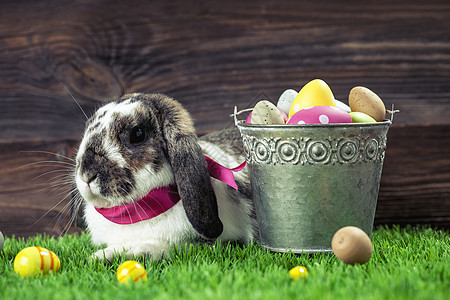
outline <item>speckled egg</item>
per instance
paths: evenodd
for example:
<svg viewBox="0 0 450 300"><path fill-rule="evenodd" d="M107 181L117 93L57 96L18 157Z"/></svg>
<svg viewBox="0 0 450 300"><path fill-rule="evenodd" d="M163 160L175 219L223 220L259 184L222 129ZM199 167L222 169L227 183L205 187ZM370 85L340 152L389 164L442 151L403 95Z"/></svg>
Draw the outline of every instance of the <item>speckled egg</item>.
<svg viewBox="0 0 450 300"><path fill-rule="evenodd" d="M330 88L323 80L319 79L315 79L307 83L299 92L292 104L289 113L289 117L291 117L296 113L303 109L315 106L336 106L333 94Z"/></svg>
<svg viewBox="0 0 450 300"><path fill-rule="evenodd" d="M386 111L385 106L383 102L378 95L369 89L361 86L357 86L352 89L349 94L349 103L350 107L353 112L361 112L366 114L370 116L378 122L383 121L385 118Z"/></svg>
<svg viewBox="0 0 450 300"><path fill-rule="evenodd" d="M254 108L251 114L250 121L251 124L262 124L266 125L277 124L285 124L285 122L282 114L278 108L274 104L267 100L262 100L257 103Z"/></svg>
<svg viewBox="0 0 450 300"><path fill-rule="evenodd" d="M289 111L296 96L297 96L298 92L292 89L286 89L281 95L277 103L277 107L287 115L289 114Z"/></svg>
<svg viewBox="0 0 450 300"><path fill-rule="evenodd" d="M287 115L282 111L278 108L283 118L283 122L286 123L288 119ZM251 124L252 111L251 113L250 111L250 113L246 119L245 123L250 124Z"/></svg>
<svg viewBox="0 0 450 300"><path fill-rule="evenodd" d="M50 272L57 272L60 267L60 261L57 255L51 251L45 248L34 246L22 249L16 256L14 260L14 269L17 274L22 277L26 277L33 276L40 274L46 274Z"/></svg>
<svg viewBox="0 0 450 300"><path fill-rule="evenodd" d="M370 239L366 233L358 227L351 226L347 226L340 229L334 234L331 245L334 253L337 258L343 262L350 265L359 264L363 264L369 261L371 257L372 253L372 244Z"/></svg>
<svg viewBox="0 0 450 300"><path fill-rule="evenodd" d="M287 124L318 124L341 123L352 123L351 115L343 110L333 106L314 106L304 109L303 109L296 113L290 118L288 120Z"/></svg>
<svg viewBox="0 0 450 300"><path fill-rule="evenodd" d="M135 261L129 260L124 262L119 266L119 267L117 271L117 279L119 283L128 285L127 284L136 282L141 280L142 281L146 281L147 279L147 274L145 268L139 263Z"/></svg>

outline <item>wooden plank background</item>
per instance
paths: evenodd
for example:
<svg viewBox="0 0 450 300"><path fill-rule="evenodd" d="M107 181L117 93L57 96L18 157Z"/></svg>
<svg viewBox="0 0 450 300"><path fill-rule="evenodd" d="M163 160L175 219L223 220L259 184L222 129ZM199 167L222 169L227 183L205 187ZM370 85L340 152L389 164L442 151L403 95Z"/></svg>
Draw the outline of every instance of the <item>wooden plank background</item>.
<svg viewBox="0 0 450 300"><path fill-rule="evenodd" d="M390 130L376 217L376 224L426 224L449 228L450 219L450 5L448 1L387 0L375 1L147 1L18 1L0 2L0 229L5 235L30 236L38 232L59 235L67 225L67 195L70 191L70 159L63 159L61 155L73 157L86 120L71 95L76 98L89 116L104 101L134 91L167 93L182 102L194 117L199 134L231 126L231 120L228 116L234 106L245 108L264 98L276 101L281 92L288 88L298 89L311 79L322 78L331 86L336 98L346 101L349 90L356 85L365 85L380 95L389 108L392 103L400 110Z"/></svg>

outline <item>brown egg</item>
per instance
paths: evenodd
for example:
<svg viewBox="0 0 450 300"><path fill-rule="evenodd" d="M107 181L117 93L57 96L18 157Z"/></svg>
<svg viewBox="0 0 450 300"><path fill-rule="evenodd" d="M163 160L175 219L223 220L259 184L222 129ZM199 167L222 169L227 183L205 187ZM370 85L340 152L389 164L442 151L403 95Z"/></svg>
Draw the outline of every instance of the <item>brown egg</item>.
<svg viewBox="0 0 450 300"><path fill-rule="evenodd" d="M332 248L335 255L338 259L347 264L353 265L356 264L363 264L369 261L371 257L372 253L372 244L370 239L366 233L362 230L356 227L352 226L348 226L342 228L337 231L333 237L332 242Z"/></svg>
<svg viewBox="0 0 450 300"><path fill-rule="evenodd" d="M357 86L352 89L349 94L349 105L353 113L354 112L361 112L366 114L370 116L378 122L383 121L385 118L386 111L385 106L383 102L378 95L369 89L361 86Z"/></svg>

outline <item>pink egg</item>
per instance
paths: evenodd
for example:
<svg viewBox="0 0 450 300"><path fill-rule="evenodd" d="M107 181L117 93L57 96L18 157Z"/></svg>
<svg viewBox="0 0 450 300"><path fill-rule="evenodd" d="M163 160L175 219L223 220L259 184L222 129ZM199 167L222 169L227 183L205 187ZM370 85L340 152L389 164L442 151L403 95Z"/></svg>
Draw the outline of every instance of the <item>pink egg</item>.
<svg viewBox="0 0 450 300"><path fill-rule="evenodd" d="M339 108L331 106L313 106L299 111L293 115L291 117L287 122L287 124L318 124L341 123L352 123L352 119L349 113Z"/></svg>
<svg viewBox="0 0 450 300"><path fill-rule="evenodd" d="M280 109L278 107L278 109L280 112L282 116L285 123L287 122L288 118L288 117L285 112L284 112ZM250 113L246 119L245 123L250 124L251 124L251 120L252 112L250 112Z"/></svg>

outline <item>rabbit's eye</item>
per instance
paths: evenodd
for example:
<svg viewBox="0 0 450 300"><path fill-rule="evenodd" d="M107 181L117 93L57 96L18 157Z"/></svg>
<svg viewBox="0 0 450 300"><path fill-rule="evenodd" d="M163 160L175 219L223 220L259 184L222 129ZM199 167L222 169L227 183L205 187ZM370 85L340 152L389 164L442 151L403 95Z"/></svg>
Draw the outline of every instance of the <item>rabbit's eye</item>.
<svg viewBox="0 0 450 300"><path fill-rule="evenodd" d="M146 133L145 129L139 126L135 126L137 127L133 127L130 132L130 144L136 144L144 142L146 138Z"/></svg>

